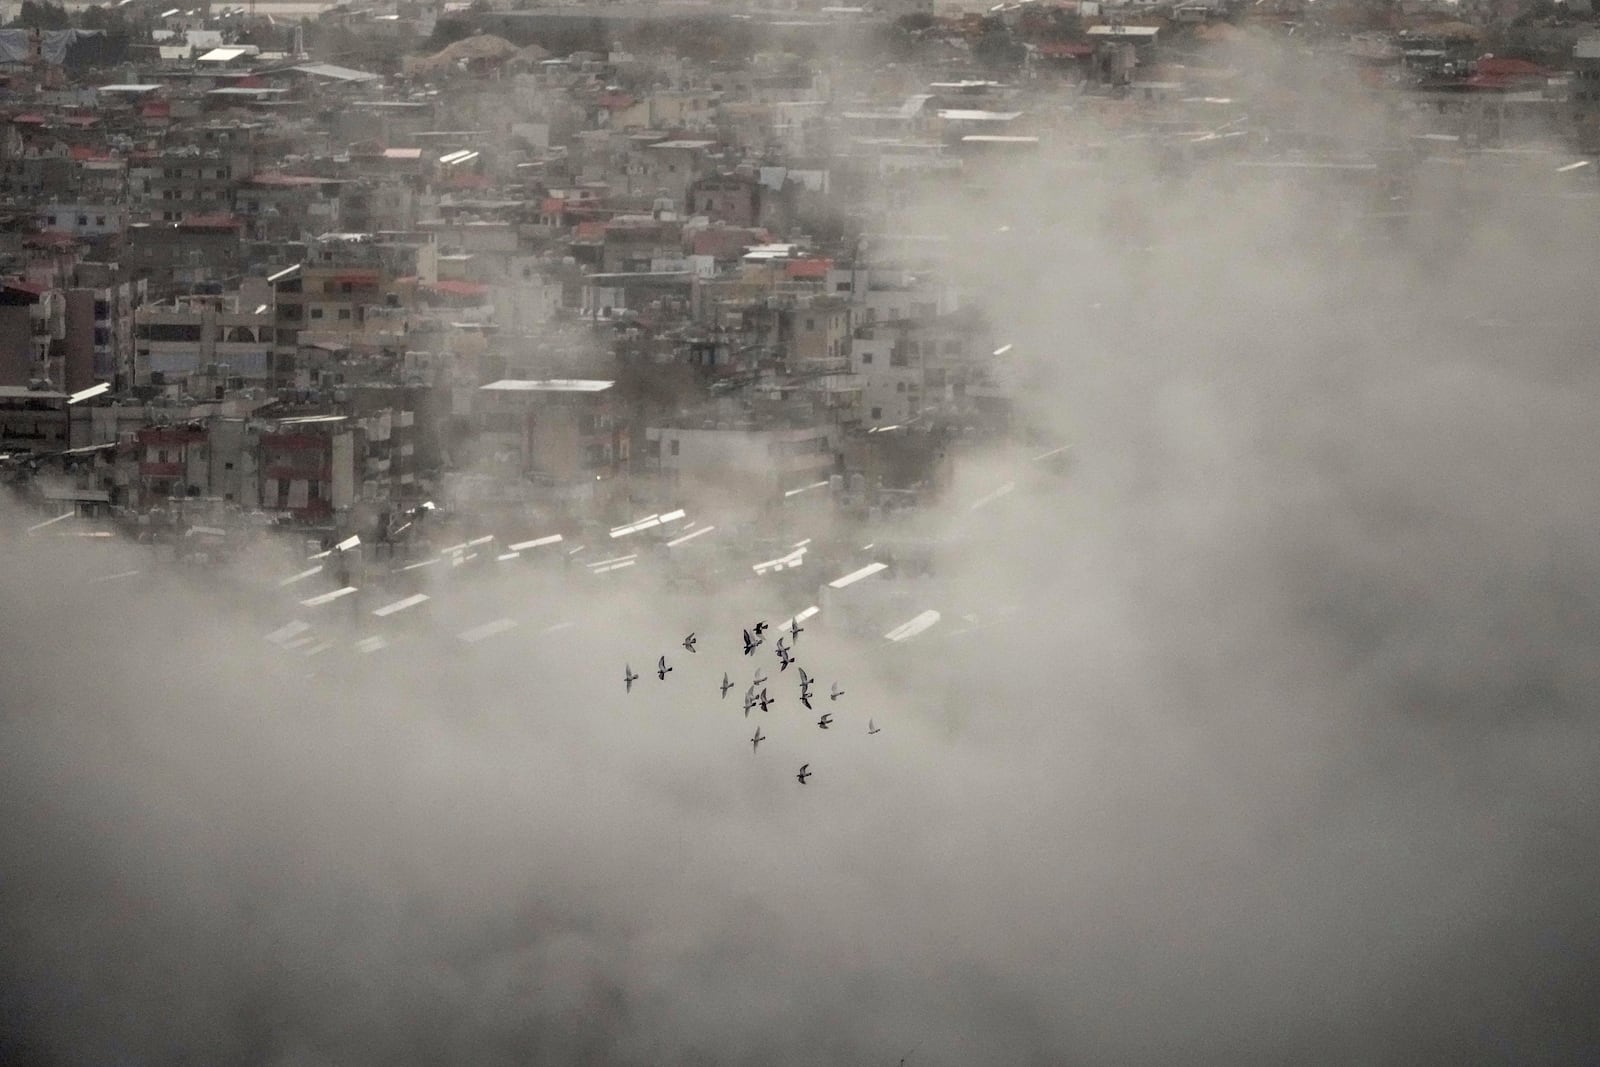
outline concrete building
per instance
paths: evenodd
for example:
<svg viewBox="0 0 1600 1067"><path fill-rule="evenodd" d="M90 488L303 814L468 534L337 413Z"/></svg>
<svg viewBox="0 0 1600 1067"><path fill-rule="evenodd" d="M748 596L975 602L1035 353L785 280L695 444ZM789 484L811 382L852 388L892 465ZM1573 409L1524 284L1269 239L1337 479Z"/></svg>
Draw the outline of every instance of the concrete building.
<svg viewBox="0 0 1600 1067"><path fill-rule="evenodd" d="M80 238L121 236L126 222L123 206L115 202L51 202L38 209L36 216L40 229L70 234Z"/></svg>
<svg viewBox="0 0 1600 1067"><path fill-rule="evenodd" d="M689 498L706 493L730 493L754 500L778 499L787 490L826 479L836 468L838 447L837 429L826 425L770 425L767 419L739 419L679 421L645 428L647 453L640 465L642 472L651 473Z"/></svg>
<svg viewBox="0 0 1600 1067"><path fill-rule="evenodd" d="M0 385L0 453L27 452L37 454L56 452L72 447L68 401L68 394L43 386Z"/></svg>
<svg viewBox="0 0 1600 1067"><path fill-rule="evenodd" d="M287 513L300 522L325 523L354 504L359 483L356 459L356 440L347 415L308 415L279 417L265 420L258 439L261 508Z"/></svg>
<svg viewBox="0 0 1600 1067"><path fill-rule="evenodd" d="M613 381L580 379L521 380L503 379L477 389L477 415L484 452L503 457L502 463L514 464L517 470L562 484L582 479L604 481L626 470L630 456L626 421L616 399Z"/></svg>
<svg viewBox="0 0 1600 1067"><path fill-rule="evenodd" d="M135 313L135 347L133 384L178 387L210 368L210 376L226 379L225 384L263 384L270 380L274 321L268 292L263 290L218 296L186 296L167 303L142 305Z"/></svg>

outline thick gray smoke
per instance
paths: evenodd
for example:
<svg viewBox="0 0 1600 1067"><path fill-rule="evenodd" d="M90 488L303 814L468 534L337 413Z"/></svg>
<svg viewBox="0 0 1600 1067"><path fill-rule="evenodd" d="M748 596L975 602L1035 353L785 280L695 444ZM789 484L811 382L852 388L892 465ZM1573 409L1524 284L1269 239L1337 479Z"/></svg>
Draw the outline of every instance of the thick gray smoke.
<svg viewBox="0 0 1600 1067"><path fill-rule="evenodd" d="M954 639L936 630L894 650L848 642L815 619L801 661L852 691L825 735L790 703L760 720L771 739L754 755L735 699L716 698L722 669L746 681L737 628L802 605L668 597L643 575L582 599L533 581L469 595L439 641L316 669L261 640L279 622L198 583L85 580L146 564L18 536L1 564L0 1061L58 1064L913 1064L1593 1061L1600 1052L1600 773L1600 603L1600 428L1591 261L1599 239L1592 205L1545 183L1543 166L1505 167L1478 157L1457 163L1477 185L1470 218L1431 211L1434 178L1421 166L1401 232L1339 215L1340 198L1211 171L1134 190L1001 173L987 199L942 198L914 222L955 232L1018 354L1032 419L1079 456L1070 480L1032 479L973 518L966 503L1017 473L1002 455L975 465L939 520L982 523L967 548L941 561L959 597L987 622ZM574 627L542 634L532 625L468 648L449 636L512 602ZM664 684L645 670L692 628L702 644ZM623 695L623 661L647 676Z"/></svg>

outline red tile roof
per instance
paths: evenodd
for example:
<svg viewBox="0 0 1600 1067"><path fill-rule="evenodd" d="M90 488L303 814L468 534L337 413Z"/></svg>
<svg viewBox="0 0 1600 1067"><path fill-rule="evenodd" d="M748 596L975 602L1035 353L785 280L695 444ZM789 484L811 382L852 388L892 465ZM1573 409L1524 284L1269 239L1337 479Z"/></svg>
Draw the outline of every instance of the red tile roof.
<svg viewBox="0 0 1600 1067"><path fill-rule="evenodd" d="M766 231L732 227L713 227L694 233L691 244L692 254L724 259L738 258L749 248L757 244L765 243L771 240Z"/></svg>
<svg viewBox="0 0 1600 1067"><path fill-rule="evenodd" d="M785 274L787 278L798 280L815 280L825 278L828 271L832 266L832 260L825 258L787 260L785 266Z"/></svg>
<svg viewBox="0 0 1600 1067"><path fill-rule="evenodd" d="M1548 78L1555 73L1548 68L1528 60L1516 58L1485 55L1477 61L1475 71L1477 75L1501 78Z"/></svg>

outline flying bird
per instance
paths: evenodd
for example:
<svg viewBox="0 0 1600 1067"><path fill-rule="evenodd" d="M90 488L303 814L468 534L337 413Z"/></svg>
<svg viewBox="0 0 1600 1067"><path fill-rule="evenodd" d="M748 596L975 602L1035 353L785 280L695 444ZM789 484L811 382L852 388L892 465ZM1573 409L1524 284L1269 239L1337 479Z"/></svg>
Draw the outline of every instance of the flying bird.
<svg viewBox="0 0 1600 1067"><path fill-rule="evenodd" d="M758 729L751 739L753 753L755 752L758 745L765 738L758 725Z"/></svg>
<svg viewBox="0 0 1600 1067"><path fill-rule="evenodd" d="M768 679L763 675L762 675L758 667L752 685L755 687L764 685Z"/></svg>
<svg viewBox="0 0 1600 1067"><path fill-rule="evenodd" d="M752 707L756 706L757 700L753 687L751 691L747 692L743 699L743 714L747 717Z"/></svg>
<svg viewBox="0 0 1600 1067"><path fill-rule="evenodd" d="M812 684L812 679L808 676L803 667L798 667L800 685L803 690L809 690Z"/></svg>
<svg viewBox="0 0 1600 1067"><path fill-rule="evenodd" d="M631 686L636 679L640 676L630 671L632 666L625 664L625 674L624 678L625 684L625 691L631 693Z"/></svg>
<svg viewBox="0 0 1600 1067"><path fill-rule="evenodd" d="M832 722L832 718L831 714L825 713L818 721L817 725L824 730L828 729Z"/></svg>
<svg viewBox="0 0 1600 1067"><path fill-rule="evenodd" d="M803 628L799 626L798 618L792 620L790 626L791 644L796 643L800 633L804 632Z"/></svg>
<svg viewBox="0 0 1600 1067"><path fill-rule="evenodd" d="M666 673L669 673L674 669L666 665L664 654L659 658L657 672L659 679L664 681Z"/></svg>
<svg viewBox="0 0 1600 1067"><path fill-rule="evenodd" d="M760 637L768 627L768 625L765 621L761 621L755 624L754 631L757 637Z"/></svg>
<svg viewBox="0 0 1600 1067"><path fill-rule="evenodd" d="M871 735L881 732L881 729L874 726L872 719L869 718L869 725L868 734Z"/></svg>
<svg viewBox="0 0 1600 1067"><path fill-rule="evenodd" d="M831 684L830 695L830 699L835 701L845 692L839 687L837 681Z"/></svg>
<svg viewBox="0 0 1600 1067"><path fill-rule="evenodd" d="M721 698L725 699L727 693L733 686L728 677L725 671L720 687L721 693Z"/></svg>
<svg viewBox="0 0 1600 1067"><path fill-rule="evenodd" d="M812 710L809 693L802 691L800 696L800 700L807 710Z"/></svg>
<svg viewBox="0 0 1600 1067"><path fill-rule="evenodd" d="M764 687L760 692L759 703L764 713L768 712L771 704L775 703L776 699L769 696L767 691Z"/></svg>
<svg viewBox="0 0 1600 1067"><path fill-rule="evenodd" d="M696 634L692 631L682 642L684 648L691 653L695 653Z"/></svg>
<svg viewBox="0 0 1600 1067"><path fill-rule="evenodd" d="M758 639L752 638L751 633L748 629L743 632L744 648L744 654L748 656L752 654L755 649L762 642Z"/></svg>
<svg viewBox="0 0 1600 1067"><path fill-rule="evenodd" d="M812 775L809 771L809 765L808 763L801 766L797 774L797 779L801 785L807 784L807 779Z"/></svg>

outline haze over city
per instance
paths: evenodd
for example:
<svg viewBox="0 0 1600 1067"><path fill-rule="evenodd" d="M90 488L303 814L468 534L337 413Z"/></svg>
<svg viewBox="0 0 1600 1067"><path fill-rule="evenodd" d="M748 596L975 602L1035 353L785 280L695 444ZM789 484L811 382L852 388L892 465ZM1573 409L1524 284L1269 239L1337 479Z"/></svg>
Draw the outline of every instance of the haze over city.
<svg viewBox="0 0 1600 1067"><path fill-rule="evenodd" d="M1249 6L1006 5L991 11L807 8L617 14L347 6L300 25L131 4L89 26L8 27L0 281L0 753L0 1062L26 1064L672 1064L1585 1063L1595 1059L1600 731L1596 717L1600 394L1589 264L1600 237L1586 13L1567 8L1266 3Z"/></svg>

